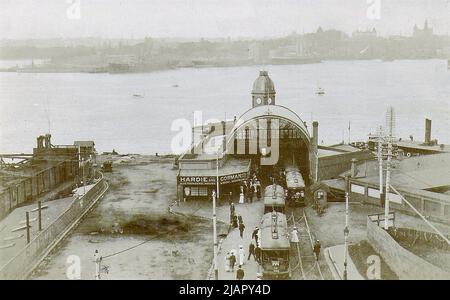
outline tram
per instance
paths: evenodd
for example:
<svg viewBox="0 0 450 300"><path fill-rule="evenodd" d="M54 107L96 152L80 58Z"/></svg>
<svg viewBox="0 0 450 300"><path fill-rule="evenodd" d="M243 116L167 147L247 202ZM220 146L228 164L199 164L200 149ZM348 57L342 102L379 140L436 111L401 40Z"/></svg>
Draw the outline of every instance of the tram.
<svg viewBox="0 0 450 300"><path fill-rule="evenodd" d="M303 178L298 168L296 167L287 167L285 173L286 171L287 200L290 205L295 206L305 206L305 183Z"/></svg>
<svg viewBox="0 0 450 300"><path fill-rule="evenodd" d="M290 243L286 215L279 212L271 212L264 215L261 222L261 260L262 274L264 279L286 279L291 277L290 261L290 251L291 247Z"/></svg>
<svg viewBox="0 0 450 300"><path fill-rule="evenodd" d="M264 214L274 211L282 213L285 213L285 190L282 186L275 184L268 186L265 188L264 195Z"/></svg>

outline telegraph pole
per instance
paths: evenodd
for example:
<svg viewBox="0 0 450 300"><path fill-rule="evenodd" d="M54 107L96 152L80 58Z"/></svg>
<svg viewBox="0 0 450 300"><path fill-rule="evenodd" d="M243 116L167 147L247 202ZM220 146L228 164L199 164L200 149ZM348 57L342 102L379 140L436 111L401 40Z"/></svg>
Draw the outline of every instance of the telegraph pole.
<svg viewBox="0 0 450 300"><path fill-rule="evenodd" d="M386 178L386 184L385 205L385 212L384 229L387 230L389 229L389 191L390 183L391 163L392 149L391 136L389 136L388 139L388 148L387 157Z"/></svg>
<svg viewBox="0 0 450 300"><path fill-rule="evenodd" d="M386 182L385 205L385 212L384 229L387 230L389 229L389 196L391 168L392 150L393 135L394 131L395 121L395 116L393 107L389 107L386 116L386 123L389 133L387 137L387 143L388 141L387 150L387 155L386 178Z"/></svg>
<svg viewBox="0 0 450 300"><path fill-rule="evenodd" d="M27 244L31 243L30 242L30 226L31 228L29 218L29 213L27 210L26 215L26 230Z"/></svg>
<svg viewBox="0 0 450 300"><path fill-rule="evenodd" d="M344 264L343 279L347 281L347 269L348 249L348 241L349 229L348 225L349 217L349 179L347 175L345 178L345 198L346 202L345 209L345 218L344 239L345 250L344 255Z"/></svg>
<svg viewBox="0 0 450 300"><path fill-rule="evenodd" d="M213 190L212 198L213 202L213 231L214 253L214 272L215 280L218 280L218 269L217 258L218 252L217 231L217 227L216 206L216 194ZM219 151L217 152L216 165L216 179L217 199L219 196Z"/></svg>
<svg viewBox="0 0 450 300"><path fill-rule="evenodd" d="M383 145L382 136L382 129L381 125L379 129L378 142L378 150L377 155L378 153L379 172L379 187L380 201L381 201L383 193L383 166L382 149Z"/></svg>

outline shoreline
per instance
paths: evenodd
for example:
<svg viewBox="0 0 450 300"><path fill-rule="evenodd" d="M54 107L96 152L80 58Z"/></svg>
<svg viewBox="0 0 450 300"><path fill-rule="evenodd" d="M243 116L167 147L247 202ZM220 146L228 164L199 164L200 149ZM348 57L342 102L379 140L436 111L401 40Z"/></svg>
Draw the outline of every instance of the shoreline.
<svg viewBox="0 0 450 300"><path fill-rule="evenodd" d="M251 62L253 63L219 64L214 64L186 66L171 66L156 68L139 68L134 70L124 71L95 71L96 68L90 69L85 69L82 67L68 68L48 67L18 68L14 67L6 68L0 68L0 73L40 73L44 74L53 73L95 74L108 74L112 75L123 74L147 74L161 71L165 71L187 69L221 68L247 67L252 66L260 66L262 63ZM384 62L407 61L438 60L447 61L447 58L400 58L396 59L374 58L332 58L318 59L315 61L300 63L295 63L285 62L277 63L271 62L263 65L272 66L293 66L318 64L331 61L335 62L362 61L377 61Z"/></svg>

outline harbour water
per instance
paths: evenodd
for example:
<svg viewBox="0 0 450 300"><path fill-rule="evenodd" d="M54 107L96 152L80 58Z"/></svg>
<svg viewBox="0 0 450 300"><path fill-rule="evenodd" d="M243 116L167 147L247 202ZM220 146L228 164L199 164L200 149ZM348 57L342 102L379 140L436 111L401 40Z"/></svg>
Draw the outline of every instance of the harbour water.
<svg viewBox="0 0 450 300"><path fill-rule="evenodd" d="M327 145L349 140L349 122L350 120L350 140L366 140L369 133L384 122L384 114L388 105L394 106L397 115L396 135L405 138L412 134L416 140L423 140L425 116L433 120L432 138L438 138L439 143L450 143L450 76L446 60L406 60L385 62L375 60L371 61L325 61L319 64L217 68L187 68L142 74L18 73L0 73L0 153L13 152L30 152L35 145L35 137L50 131L54 144L72 144L74 140L95 140L97 149L101 152L114 149L120 153L171 153L170 142L177 132L171 131L172 121L182 118L192 121L194 111L202 111L204 120L212 118L232 118L241 114L251 107L250 88L260 69L267 69L275 84L277 104L284 105L294 110L310 126L312 120L319 121L319 141ZM319 87L324 89L325 95L320 96L315 93Z"/></svg>

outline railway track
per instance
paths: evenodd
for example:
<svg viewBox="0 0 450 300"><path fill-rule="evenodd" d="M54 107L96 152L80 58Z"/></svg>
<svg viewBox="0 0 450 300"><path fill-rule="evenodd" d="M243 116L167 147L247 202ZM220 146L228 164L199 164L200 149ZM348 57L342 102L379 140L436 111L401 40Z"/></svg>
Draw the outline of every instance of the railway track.
<svg viewBox="0 0 450 300"><path fill-rule="evenodd" d="M313 250L313 246L315 240L310 230L307 218L303 208L295 208L296 215L300 215L302 217L295 217L294 210L288 220L288 225L291 233L294 227L297 227L299 242L298 244L291 243L292 246L290 255L291 259L290 261L291 267L291 278L295 280L323 280L324 278L320 266L316 260Z"/></svg>

